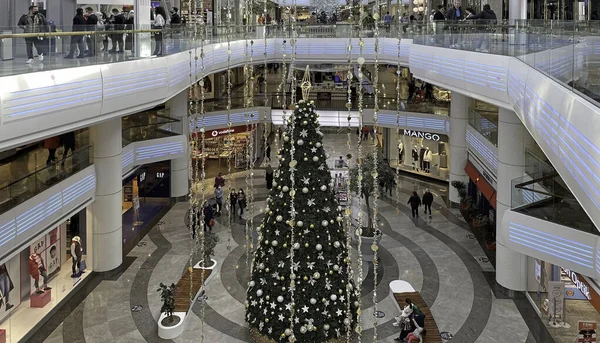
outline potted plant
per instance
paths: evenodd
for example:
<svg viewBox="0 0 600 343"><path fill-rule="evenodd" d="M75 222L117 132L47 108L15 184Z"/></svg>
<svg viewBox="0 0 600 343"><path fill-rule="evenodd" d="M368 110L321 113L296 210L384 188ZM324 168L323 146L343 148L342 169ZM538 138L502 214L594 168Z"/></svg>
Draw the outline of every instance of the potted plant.
<svg viewBox="0 0 600 343"><path fill-rule="evenodd" d="M176 285L172 284L169 286L161 283L156 291L160 293L162 304L160 310L160 314L158 322L158 336L164 339L172 339L180 335L183 329L184 318L186 314L183 312L175 312L175 295Z"/></svg>
<svg viewBox="0 0 600 343"><path fill-rule="evenodd" d="M466 207L465 201L468 197L465 183L461 181L456 181L456 180L451 182L451 186L455 188L457 190L458 196L460 201L461 209L465 209Z"/></svg>
<svg viewBox="0 0 600 343"><path fill-rule="evenodd" d="M199 267L202 269L206 269L211 270L216 267L217 261L211 258L214 256L214 251L219 239L217 235L211 232L204 234L204 253L202 259L199 263Z"/></svg>
<svg viewBox="0 0 600 343"><path fill-rule="evenodd" d="M357 165L351 168L349 173L350 181L350 190L364 198L367 215L367 221L366 226L357 228L355 235L360 236L361 240L361 244L360 248L363 256L363 260L369 261L373 261L373 252L371 247L376 240L378 242L382 235L380 230L375 230L373 214L371 208L371 197L375 192L379 192L379 184L392 185L394 181L394 175L386 165L381 154L378 154L377 164L373 154L368 154L359 161L357 159ZM359 176L359 168L361 172Z"/></svg>
<svg viewBox="0 0 600 343"><path fill-rule="evenodd" d="M489 218L485 215L481 214L477 214L473 219L473 226L482 230L483 231L488 224L489 220Z"/></svg>

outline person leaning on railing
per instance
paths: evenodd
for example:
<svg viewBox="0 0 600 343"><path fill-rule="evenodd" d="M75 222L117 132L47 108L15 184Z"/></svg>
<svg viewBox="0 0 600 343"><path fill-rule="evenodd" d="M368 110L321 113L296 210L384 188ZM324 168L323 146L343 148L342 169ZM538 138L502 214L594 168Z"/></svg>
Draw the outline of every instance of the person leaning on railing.
<svg viewBox="0 0 600 343"><path fill-rule="evenodd" d="M38 7L33 5L29 7L29 12L21 17L18 22L18 26L27 34L48 32L48 24L44 15L38 12ZM26 49L28 57L27 64L33 63L33 45L35 45L39 57L40 63L44 58L44 53L46 52L47 48L45 39L41 36L37 37L25 37Z"/></svg>
<svg viewBox="0 0 600 343"><path fill-rule="evenodd" d="M83 42L83 35L72 35L70 42L70 50L68 54L63 58L70 59L74 58L76 53L77 49L79 49L79 53L77 58L81 58L85 57L85 48ZM72 31L76 32L85 31L85 19L83 15L83 9L77 7L76 14L73 18L72 23Z"/></svg>
<svg viewBox="0 0 600 343"><path fill-rule="evenodd" d="M485 36L492 32L486 28L486 26L495 25L497 17L493 10L491 8L489 4L485 4L482 11L475 15L471 15L466 18L468 20L476 20L477 26L478 38L476 44L476 51L481 52L489 52L488 39L490 38Z"/></svg>

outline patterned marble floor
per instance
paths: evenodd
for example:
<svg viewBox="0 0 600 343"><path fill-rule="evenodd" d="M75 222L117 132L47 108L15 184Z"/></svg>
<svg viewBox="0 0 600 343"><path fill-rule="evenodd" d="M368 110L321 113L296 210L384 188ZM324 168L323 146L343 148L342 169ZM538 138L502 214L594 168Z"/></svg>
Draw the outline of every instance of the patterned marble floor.
<svg viewBox="0 0 600 343"><path fill-rule="evenodd" d="M420 292L429 305L441 331L448 331L454 335L452 342L467 343L510 342L536 342L513 300L496 298L483 272L493 272L492 265L479 257L486 256L476 240L472 239L467 227L442 200L445 196L445 187L403 177L396 194L380 201L380 224L384 234L381 244L377 283L378 310L385 312L385 317L377 320L378 342L394 342L397 332L391 321L398 311L389 294L388 285L391 280L400 279L407 280ZM157 336L157 319L159 315L160 301L156 290L159 283L176 282L190 263L199 260L189 241L189 233L183 221L188 207L187 203L178 203L129 255L133 262L117 279L101 281L51 334L41 337L36 342L68 343L123 342L167 342ZM206 292L208 298L203 309L202 302L195 303L182 336L172 341L177 343L190 342L205 342L250 342L247 325L244 321L244 300L247 275L244 221L236 218L228 228L228 215L218 218L215 230L220 239L215 256L219 264ZM231 178L232 186L239 188L251 181L254 185L255 193L254 215L248 213L244 218L259 223L267 194L264 179L264 172L260 169L252 179L241 173ZM405 202L410 192L416 190L420 192L429 187L435 195L433 218L413 219ZM373 267L365 262L362 267L368 281L363 284L362 292L364 304L363 316L365 327L364 338L371 342L373 334ZM323 143L335 157L334 151L344 151L345 136L327 135ZM204 323L199 319L204 310Z"/></svg>

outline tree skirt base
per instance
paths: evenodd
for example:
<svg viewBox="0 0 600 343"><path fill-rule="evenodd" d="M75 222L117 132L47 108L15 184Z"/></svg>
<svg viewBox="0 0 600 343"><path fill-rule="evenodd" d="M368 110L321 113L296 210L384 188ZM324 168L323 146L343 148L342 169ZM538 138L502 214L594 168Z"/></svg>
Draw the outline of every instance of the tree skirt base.
<svg viewBox="0 0 600 343"><path fill-rule="evenodd" d="M290 341L287 338L283 340L279 341L277 341L265 335L261 334L258 330L254 328L250 328L250 336L253 342L256 343L286 343ZM345 337L343 337L338 338L334 338L329 340L323 343L345 343L346 341ZM296 342L300 343L300 342L299 338Z"/></svg>

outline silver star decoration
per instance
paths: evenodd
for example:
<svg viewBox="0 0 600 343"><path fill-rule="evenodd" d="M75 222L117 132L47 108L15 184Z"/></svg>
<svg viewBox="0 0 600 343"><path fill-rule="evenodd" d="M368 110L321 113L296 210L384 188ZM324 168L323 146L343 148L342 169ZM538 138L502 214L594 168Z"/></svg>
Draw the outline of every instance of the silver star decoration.
<svg viewBox="0 0 600 343"><path fill-rule="evenodd" d="M314 205L315 205L315 199L313 198L314 199L309 199L307 205L310 207Z"/></svg>
<svg viewBox="0 0 600 343"><path fill-rule="evenodd" d="M274 249L272 248L269 249L269 254L272 255L274 255Z"/></svg>
<svg viewBox="0 0 600 343"><path fill-rule="evenodd" d="M307 313L309 309L305 304L304 307L302 309L303 313Z"/></svg>
<svg viewBox="0 0 600 343"><path fill-rule="evenodd" d="M300 268L299 267L300 262L294 262L293 266L293 270L296 271Z"/></svg>
<svg viewBox="0 0 600 343"><path fill-rule="evenodd" d="M262 297L259 301L259 302L261 306L264 302L264 300Z"/></svg>
<svg viewBox="0 0 600 343"><path fill-rule="evenodd" d="M277 229L276 228L275 233L277 236L280 234L280 231Z"/></svg>
<svg viewBox="0 0 600 343"><path fill-rule="evenodd" d="M273 274L272 272L272 277L276 279L279 279L279 274L278 272L274 272Z"/></svg>
<svg viewBox="0 0 600 343"><path fill-rule="evenodd" d="M295 317L294 320L295 324L299 324L300 323L300 319L297 317Z"/></svg>
<svg viewBox="0 0 600 343"><path fill-rule="evenodd" d="M285 305L286 310L291 311L291 307L292 305L293 304L289 303Z"/></svg>
<svg viewBox="0 0 600 343"><path fill-rule="evenodd" d="M252 300L251 302L251 306L256 306L257 305L257 301L256 300Z"/></svg>
<svg viewBox="0 0 600 343"><path fill-rule="evenodd" d="M316 280L311 276L308 282L310 285L311 283L311 287L312 285L313 287L316 282Z"/></svg>
<svg viewBox="0 0 600 343"><path fill-rule="evenodd" d="M302 184L308 185L310 180L308 177L303 177L302 182L304 183Z"/></svg>
<svg viewBox="0 0 600 343"><path fill-rule="evenodd" d="M259 325L259 329L261 332L264 326L264 323L261 321Z"/></svg>
<svg viewBox="0 0 600 343"><path fill-rule="evenodd" d="M304 234L309 234L310 232L310 230L309 229L305 229L304 232Z"/></svg>
<svg viewBox="0 0 600 343"><path fill-rule="evenodd" d="M272 332L272 327L269 327L268 329L268 333L271 334Z"/></svg>
<svg viewBox="0 0 600 343"><path fill-rule="evenodd" d="M279 268L284 268L285 266L285 262L281 261L280 261L278 265Z"/></svg>
<svg viewBox="0 0 600 343"><path fill-rule="evenodd" d="M318 257L318 259L323 260L324 260L323 252L319 252Z"/></svg>
<svg viewBox="0 0 600 343"><path fill-rule="evenodd" d="M283 192L281 192L277 195L279 198L283 198L283 194L284 196Z"/></svg>
<svg viewBox="0 0 600 343"><path fill-rule="evenodd" d="M308 131L305 129L304 129L300 131L299 135L304 138L306 138L308 135Z"/></svg>
<svg viewBox="0 0 600 343"><path fill-rule="evenodd" d="M344 302L345 298L343 295L341 296L340 297L340 301L343 302Z"/></svg>
<svg viewBox="0 0 600 343"><path fill-rule="evenodd" d="M336 315L339 316L341 316L342 315L342 311L343 310L339 309L336 311Z"/></svg>
<svg viewBox="0 0 600 343"><path fill-rule="evenodd" d="M325 213L329 213L330 211L330 207L324 207L323 210Z"/></svg>
<svg viewBox="0 0 600 343"><path fill-rule="evenodd" d="M264 278L260 278L260 281L261 285L265 285L266 283L266 279Z"/></svg>
<svg viewBox="0 0 600 343"><path fill-rule="evenodd" d="M315 262L307 262L307 268L311 270L315 269L314 268Z"/></svg>
<svg viewBox="0 0 600 343"><path fill-rule="evenodd" d="M283 314L279 314L278 316L278 320L280 321L284 321L284 317Z"/></svg>
<svg viewBox="0 0 600 343"><path fill-rule="evenodd" d="M337 337L340 337L340 329L338 328L335 329Z"/></svg>
<svg viewBox="0 0 600 343"><path fill-rule="evenodd" d="M331 290L331 288L332 286L330 281L328 280L326 280L326 284L325 286L327 290Z"/></svg>
<svg viewBox="0 0 600 343"><path fill-rule="evenodd" d="M325 307L328 307L330 303L329 300L326 300L324 304Z"/></svg>
<svg viewBox="0 0 600 343"><path fill-rule="evenodd" d="M317 151L317 149L318 148L315 147L311 148L311 152L314 153L318 152Z"/></svg>
<svg viewBox="0 0 600 343"><path fill-rule="evenodd" d="M267 316L268 311L267 308L264 308L263 312L265 316L266 314Z"/></svg>
<svg viewBox="0 0 600 343"><path fill-rule="evenodd" d="M332 260L328 260L326 263L327 267L329 268L334 264L330 261Z"/></svg>
<svg viewBox="0 0 600 343"><path fill-rule="evenodd" d="M271 309L276 309L276 305L275 302L271 302L270 305Z"/></svg>
<svg viewBox="0 0 600 343"><path fill-rule="evenodd" d="M322 170L320 171L324 170L325 167L322 163L318 168L318 170Z"/></svg>
<svg viewBox="0 0 600 343"><path fill-rule="evenodd" d="M328 314L328 312L325 308L322 312L323 317L324 316L327 316Z"/></svg>

